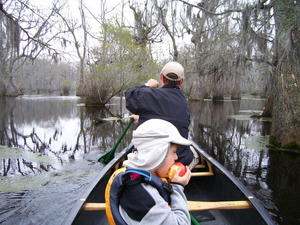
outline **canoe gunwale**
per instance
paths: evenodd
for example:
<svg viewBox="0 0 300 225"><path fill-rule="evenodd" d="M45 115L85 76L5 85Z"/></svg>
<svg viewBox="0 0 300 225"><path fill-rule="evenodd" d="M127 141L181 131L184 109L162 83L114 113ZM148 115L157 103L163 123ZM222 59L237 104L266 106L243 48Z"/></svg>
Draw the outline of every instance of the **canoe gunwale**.
<svg viewBox="0 0 300 225"><path fill-rule="evenodd" d="M195 142L191 140L192 144L192 145L200 155L213 165L214 169L217 169L227 177L244 195L246 199L250 201L253 206L265 221L268 225L274 225L274 221L271 218L268 211L264 208L260 201L254 196L254 194L249 191L244 184L243 184L228 170L221 164L207 153L198 146Z"/></svg>

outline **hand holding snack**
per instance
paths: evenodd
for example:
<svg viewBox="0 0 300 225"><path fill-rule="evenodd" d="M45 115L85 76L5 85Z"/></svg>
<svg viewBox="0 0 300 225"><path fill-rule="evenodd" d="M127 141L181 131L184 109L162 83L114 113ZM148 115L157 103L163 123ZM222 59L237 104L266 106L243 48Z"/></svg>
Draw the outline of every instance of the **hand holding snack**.
<svg viewBox="0 0 300 225"><path fill-rule="evenodd" d="M179 183L185 186L186 185L187 185L191 177L191 173L190 169L186 166L179 162L177 162L173 164L169 170L168 175L168 176L172 182Z"/></svg>

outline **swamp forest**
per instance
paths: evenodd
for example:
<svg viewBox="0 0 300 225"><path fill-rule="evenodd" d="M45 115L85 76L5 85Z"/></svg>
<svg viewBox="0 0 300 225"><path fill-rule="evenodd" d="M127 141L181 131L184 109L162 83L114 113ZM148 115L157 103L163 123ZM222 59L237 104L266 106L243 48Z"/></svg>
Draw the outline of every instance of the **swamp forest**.
<svg viewBox="0 0 300 225"><path fill-rule="evenodd" d="M300 225L300 178L300 0L82 0L0 0L0 224L61 224L75 199L103 166L97 163L97 158L111 148L126 124L121 120L109 120L103 123L102 118L124 118L130 115L125 106L124 91L129 87L145 84L151 77L158 80L161 67L168 61L178 61L185 67L185 78L182 90L188 100L191 112L190 137L238 178L263 204L276 224ZM129 133L120 146L120 150L130 143Z"/></svg>

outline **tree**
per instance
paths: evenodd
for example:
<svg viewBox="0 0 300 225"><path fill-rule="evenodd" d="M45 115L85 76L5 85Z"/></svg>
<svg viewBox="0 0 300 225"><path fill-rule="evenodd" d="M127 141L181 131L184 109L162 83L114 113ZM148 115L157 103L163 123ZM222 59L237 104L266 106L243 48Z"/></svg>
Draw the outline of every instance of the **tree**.
<svg viewBox="0 0 300 225"><path fill-rule="evenodd" d="M62 61L60 62L54 62L49 59L43 59L39 58L31 62L25 62L18 71L18 75L15 79L16 85L21 89L23 94L47 94L54 93L62 95L68 95L71 91L74 93L76 89L76 85L79 79L79 77L75 67L76 66Z"/></svg>
<svg viewBox="0 0 300 225"><path fill-rule="evenodd" d="M5 95L7 91L7 82L8 80L13 89L18 92L18 91L13 82L12 77L8 75L12 69L13 61L9 58L16 58L18 54L19 50L20 36L20 29L19 25L11 15L4 10L2 0L0 0L0 57L0 72L1 72L0 95Z"/></svg>
<svg viewBox="0 0 300 225"><path fill-rule="evenodd" d="M177 15L177 3L172 1L169 1L165 2L161 5L159 5L157 1L155 1L158 12L159 20L160 18L161 23L169 37L171 38L173 50L173 60L176 61L178 60L179 52L178 53L178 48L176 42L176 37L178 33L176 26L178 26ZM170 15L171 16L167 17L168 12L168 8L170 8ZM171 22L170 21L171 25L167 20L169 18L170 18Z"/></svg>
<svg viewBox="0 0 300 225"><path fill-rule="evenodd" d="M49 11L46 13L29 4L29 0L22 0L14 1L10 0L4 1L0 0L0 79L0 95L5 95L16 96L22 94L19 88L14 84L14 77L17 75L18 67L23 64L20 62L27 60L27 59L34 60L41 54L46 53L51 56L54 60L58 60L59 51L50 44L56 41L61 41L60 34L63 32L57 27L58 23L56 13L62 9L58 2L54 3ZM55 30L55 32L48 32L51 30Z"/></svg>
<svg viewBox="0 0 300 225"><path fill-rule="evenodd" d="M77 95L83 95L82 86L80 85L82 85L84 81L84 77L86 62L87 48L88 48L87 44L88 34L86 20L85 12L83 2L83 0L79 0L79 5L80 21L79 25L78 25L76 20L67 18L58 11L57 14L59 15L67 29L66 30L70 33L73 40L73 43L76 50L76 53L79 59L79 70L80 78L78 83L79 85L77 89ZM78 29L81 29L81 35L78 34Z"/></svg>
<svg viewBox="0 0 300 225"><path fill-rule="evenodd" d="M182 16L182 23L188 33L192 35L191 40L195 47L195 59L199 73L199 75L202 85L199 89L205 92L202 96L207 97L212 97L213 100L223 99L224 97L229 95L233 98L240 98L240 75L238 68L237 58L239 57L238 34L239 26L231 22L231 10L226 10L226 13L220 13L220 8L234 8L236 5L235 1L231 2L219 0L212 1L203 1L196 5L191 4L186 1L181 1L185 6L184 14Z"/></svg>
<svg viewBox="0 0 300 225"><path fill-rule="evenodd" d="M84 91L87 103L106 105L112 97L120 94L125 89L134 84L140 84L146 80L148 76L152 74L157 68L156 64L151 60L150 55L147 49L142 47L136 43L133 37L134 35L127 29L121 26L109 24L103 24L103 35L100 47L93 50L94 62L90 64L89 71L84 82Z"/></svg>
<svg viewBox="0 0 300 225"><path fill-rule="evenodd" d="M146 0L143 6L143 7L138 4L139 3L129 2L129 7L132 11L134 16L134 38L135 42L143 48L145 48L149 45L155 41L160 34L161 33L159 25L159 21L156 15L155 5L150 1Z"/></svg>
<svg viewBox="0 0 300 225"><path fill-rule="evenodd" d="M231 46L238 50L232 65L240 66L236 73L241 73L254 63L260 63L264 65L267 72L272 67L271 86L268 87L270 96L266 109L272 109L273 120L272 127L272 134L276 139L278 143L284 146L299 145L300 140L300 91L299 87L300 55L300 31L299 27L300 5L299 1L287 0L274 0L270 2L266 0L259 1L253 4L239 4L235 1L230 4L218 4L222 1L203 1L195 5L189 3L183 0L178 0L187 6L200 10L195 18L196 26L187 27L193 34L193 41L196 47L196 51L202 52L202 61L206 62L203 53L205 47L204 43L213 38L220 33L219 29L220 23L210 17L222 16L228 14L234 14L233 19L239 22L241 26L234 29L240 38L233 41ZM215 72L219 71L219 67L215 68L215 65L221 60L210 60L213 66ZM205 67L200 61L198 66L202 72ZM218 39L221 44L225 39ZM275 20L275 27L271 25ZM210 22L210 27L206 23ZM213 46L217 46L215 41ZM210 29L214 29L212 33ZM208 52L212 53L211 49Z"/></svg>
<svg viewBox="0 0 300 225"><path fill-rule="evenodd" d="M276 142L280 143L283 146L300 145L300 66L300 22L299 18L300 14L300 2L291 0L273 0L272 2L274 6L274 16L276 28L274 61L276 68L273 75L274 83L274 96L272 96L273 102L273 109L272 113L273 117L272 130L272 135L276 138Z"/></svg>

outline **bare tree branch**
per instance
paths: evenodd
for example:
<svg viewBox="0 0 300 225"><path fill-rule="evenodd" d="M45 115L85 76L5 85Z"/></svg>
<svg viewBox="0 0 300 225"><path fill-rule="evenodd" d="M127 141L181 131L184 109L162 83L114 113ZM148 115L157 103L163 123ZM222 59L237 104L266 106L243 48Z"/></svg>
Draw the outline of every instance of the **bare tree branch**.
<svg viewBox="0 0 300 225"><path fill-rule="evenodd" d="M200 3L199 3L196 5L190 3L184 0L172 0L174 1L178 1L190 6L190 7L197 8L203 11L208 14L216 16L224 15L227 14L237 12L241 13L245 9L228 9L223 11L219 13L213 12L208 10ZM261 0L263 1L259 1L258 3L251 6L247 6L247 8L252 9L256 8L261 9L269 9L274 6L273 5L272 0L270 4L266 5L264 4L269 0Z"/></svg>

